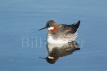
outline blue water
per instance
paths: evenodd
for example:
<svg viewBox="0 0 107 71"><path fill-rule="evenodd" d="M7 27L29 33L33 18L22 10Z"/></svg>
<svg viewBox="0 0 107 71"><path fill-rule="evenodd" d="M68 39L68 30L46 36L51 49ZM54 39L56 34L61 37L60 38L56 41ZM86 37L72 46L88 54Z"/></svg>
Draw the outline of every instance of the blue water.
<svg viewBox="0 0 107 71"><path fill-rule="evenodd" d="M107 71L107 30L107 5L107 1L105 0L66 0L68 1L62 0L35 0L0 0L0 71L44 71L42 70L49 71L66 71L80 71L78 70L85 71ZM46 46L46 38L47 30L37 31L41 28L44 27L46 22L51 19L55 20L58 24L71 24L76 22L81 19L81 25L78 31L78 37L76 40L80 45L80 50L75 52L71 55L59 58L59 60L54 64L53 65L48 63L43 59L38 58L41 57L46 57L49 55L48 54Z"/></svg>

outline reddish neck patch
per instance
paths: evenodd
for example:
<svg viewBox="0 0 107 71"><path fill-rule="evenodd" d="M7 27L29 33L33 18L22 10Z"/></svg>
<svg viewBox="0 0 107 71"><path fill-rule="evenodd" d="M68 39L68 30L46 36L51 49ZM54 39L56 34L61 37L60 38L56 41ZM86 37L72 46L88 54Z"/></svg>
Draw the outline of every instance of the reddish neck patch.
<svg viewBox="0 0 107 71"><path fill-rule="evenodd" d="M49 33L55 33L57 31L58 25L59 24L54 23L54 29L53 30L49 30Z"/></svg>

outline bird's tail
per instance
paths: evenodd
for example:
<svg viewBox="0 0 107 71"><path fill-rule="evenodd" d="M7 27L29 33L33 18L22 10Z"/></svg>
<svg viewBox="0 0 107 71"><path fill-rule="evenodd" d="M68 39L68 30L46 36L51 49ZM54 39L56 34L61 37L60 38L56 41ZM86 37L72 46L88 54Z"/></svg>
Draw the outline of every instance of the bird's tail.
<svg viewBox="0 0 107 71"><path fill-rule="evenodd" d="M78 22L73 24L76 30L77 29L78 29L80 25L80 19Z"/></svg>
<svg viewBox="0 0 107 71"><path fill-rule="evenodd" d="M71 25L73 33L75 33L78 29L80 25L80 21L78 21L78 22Z"/></svg>

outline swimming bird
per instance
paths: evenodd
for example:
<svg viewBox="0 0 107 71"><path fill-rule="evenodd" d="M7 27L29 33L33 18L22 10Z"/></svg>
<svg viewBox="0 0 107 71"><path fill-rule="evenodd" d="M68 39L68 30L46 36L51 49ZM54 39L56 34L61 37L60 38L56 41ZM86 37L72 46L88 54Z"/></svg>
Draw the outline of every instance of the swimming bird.
<svg viewBox="0 0 107 71"><path fill-rule="evenodd" d="M47 40L48 43L67 43L71 42L75 40L77 36L77 31L80 25L80 21L79 21L76 23L69 25L63 24L59 25L53 20L49 20L48 22L47 20L46 26L43 28L42 28L38 30L48 29Z"/></svg>

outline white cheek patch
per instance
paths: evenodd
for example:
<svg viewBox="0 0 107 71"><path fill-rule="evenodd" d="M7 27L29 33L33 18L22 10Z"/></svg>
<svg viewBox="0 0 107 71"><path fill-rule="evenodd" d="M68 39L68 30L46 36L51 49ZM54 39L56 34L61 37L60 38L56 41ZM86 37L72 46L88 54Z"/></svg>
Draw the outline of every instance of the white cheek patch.
<svg viewBox="0 0 107 71"><path fill-rule="evenodd" d="M49 59L54 59L54 57L48 56Z"/></svg>
<svg viewBox="0 0 107 71"><path fill-rule="evenodd" d="M55 28L53 27L49 27L48 30L53 30Z"/></svg>

